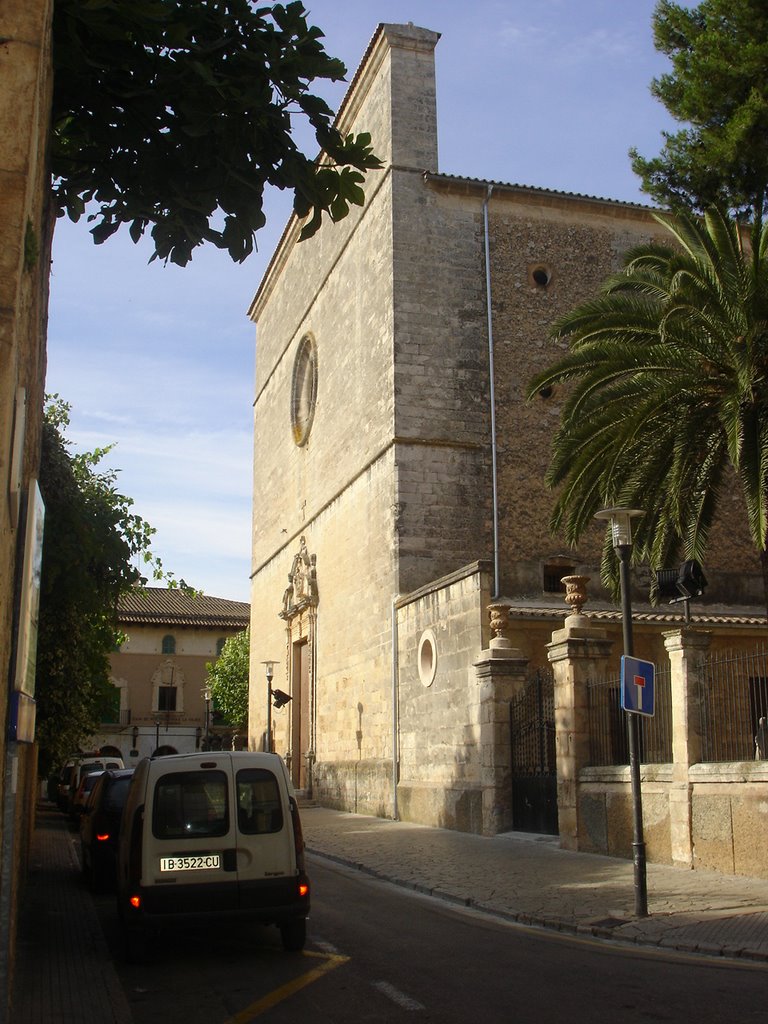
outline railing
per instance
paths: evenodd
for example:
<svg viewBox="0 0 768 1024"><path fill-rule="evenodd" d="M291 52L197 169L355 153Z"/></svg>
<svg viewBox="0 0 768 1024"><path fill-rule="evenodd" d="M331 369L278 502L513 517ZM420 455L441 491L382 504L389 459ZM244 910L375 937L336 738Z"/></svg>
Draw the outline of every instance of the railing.
<svg viewBox="0 0 768 1024"><path fill-rule="evenodd" d="M765 742L759 748L756 741L761 729L760 718L768 718L768 649L762 646L752 652L720 652L709 655L703 666L704 682L701 689L701 721L702 761L708 762L753 760L756 756L765 757Z"/></svg>
<svg viewBox="0 0 768 1024"><path fill-rule="evenodd" d="M629 764L629 754L626 719L626 714L621 707L621 686L619 677L588 682L588 702L590 753L589 765L604 766ZM655 712L652 717L640 716L640 761L647 764L661 764L672 763L671 685L669 666L655 669Z"/></svg>
<svg viewBox="0 0 768 1024"><path fill-rule="evenodd" d="M528 680L524 688L510 704L510 715L512 770L514 775L527 775L552 774L556 773L554 691L554 678L552 673L539 670Z"/></svg>

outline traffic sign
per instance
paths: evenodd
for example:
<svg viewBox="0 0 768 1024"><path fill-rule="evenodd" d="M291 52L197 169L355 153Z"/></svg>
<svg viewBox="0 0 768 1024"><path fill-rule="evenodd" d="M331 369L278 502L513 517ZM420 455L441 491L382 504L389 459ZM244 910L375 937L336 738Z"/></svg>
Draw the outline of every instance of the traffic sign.
<svg viewBox="0 0 768 1024"><path fill-rule="evenodd" d="M621 659L621 706L625 711L648 716L654 716L655 698L655 665L650 662L623 655Z"/></svg>

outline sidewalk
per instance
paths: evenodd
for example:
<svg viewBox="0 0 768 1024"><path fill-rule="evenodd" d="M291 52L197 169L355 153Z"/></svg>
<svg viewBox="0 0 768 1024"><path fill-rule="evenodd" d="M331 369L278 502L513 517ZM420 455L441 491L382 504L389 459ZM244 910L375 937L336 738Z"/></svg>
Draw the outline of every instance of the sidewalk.
<svg viewBox="0 0 768 1024"><path fill-rule="evenodd" d="M15 1024L132 1024L132 1014L113 966L90 893L81 880L77 833L70 828L67 818L50 802L38 803L27 878L22 898L17 941L16 964L10 1020Z"/></svg>
<svg viewBox="0 0 768 1024"><path fill-rule="evenodd" d="M555 838L512 833L490 838L306 806L301 808L307 851L406 887L512 920L569 932L715 956L739 957L768 964L768 881L648 865L649 918L633 921L633 867L629 861L561 851ZM90 896L80 877L76 835L52 803L39 803L29 873L21 907L12 1017L14 1024L131 1024L131 1010L121 987Z"/></svg>
<svg viewBox="0 0 768 1024"><path fill-rule="evenodd" d="M739 957L768 963L768 881L651 864L647 865L648 918L634 919L634 873L631 861L560 850L557 837L509 833L490 838L308 806L301 810L307 850L413 889L501 916L509 920L581 934L715 956Z"/></svg>

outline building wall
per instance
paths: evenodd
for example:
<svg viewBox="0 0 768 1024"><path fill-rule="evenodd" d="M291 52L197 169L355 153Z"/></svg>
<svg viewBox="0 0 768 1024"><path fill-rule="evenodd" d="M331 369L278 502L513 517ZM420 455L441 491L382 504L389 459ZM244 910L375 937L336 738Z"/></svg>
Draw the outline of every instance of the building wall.
<svg viewBox="0 0 768 1024"><path fill-rule="evenodd" d="M20 480L22 493L27 493L29 481L38 474L43 400L50 236L46 199L48 194L46 152L52 80L50 40L52 0L5 0L0 10L0 277L0 472L2 476L2 499L0 503L0 675L5 682L10 678L15 618L18 609L17 574L21 558L19 519L12 494ZM0 686L0 805L2 809L0 856L0 1017L4 1016L13 977L17 905L24 872L30 832L33 827L36 780L36 750L33 745L7 742L8 688ZM15 417L24 394L25 418L20 462L13 466L14 431L19 434L22 422Z"/></svg>
<svg viewBox="0 0 768 1024"><path fill-rule="evenodd" d="M465 831L482 832L482 764L479 685L473 665L479 653L478 643L486 647L490 636L487 610L492 582L489 563L473 564L400 601L397 612L398 664L399 768L398 809L400 818Z"/></svg>
<svg viewBox="0 0 768 1024"><path fill-rule="evenodd" d="M235 635L236 630L222 627L206 628L131 625L127 629L127 638L121 649L110 656L111 682L121 690L121 723L115 728L105 724L92 741L95 749L108 745L118 748L127 766L141 757L150 756L160 746L172 746L180 753L194 752L205 739L206 721L206 705L204 693L208 676L206 664L216 661L218 641ZM177 689L176 712L157 711L157 684L170 680ZM230 746L235 729L213 726L212 711L207 723L210 731ZM176 642L174 654L163 654L163 637L173 636Z"/></svg>
<svg viewBox="0 0 768 1024"><path fill-rule="evenodd" d="M395 420L397 451L399 592L409 592L469 562L488 557L492 543L488 355L484 294L483 257L477 204L449 203L425 186L422 173L397 172L394 179L394 220Z"/></svg>
<svg viewBox="0 0 768 1024"><path fill-rule="evenodd" d="M504 526L501 546L505 594L535 597L541 594L541 559L568 550L548 529L554 496L542 479L548 463L551 440L559 421L563 390L528 403L524 398L529 381L567 350L566 343L553 341L548 335L555 320L598 291L607 276L621 268L625 251L654 238L668 241L649 211L622 204L565 197L544 197L501 189L494 194L489 205L494 337L496 344L500 517ZM760 602L761 593L742 500L737 487L723 494L720 520L708 552L708 601ZM572 554L575 564L598 565L603 531L596 523ZM551 278L546 288L536 284L531 273L536 267L544 267ZM749 589L740 578L748 571L754 575Z"/></svg>
<svg viewBox="0 0 768 1024"><path fill-rule="evenodd" d="M368 129L386 168L369 176L366 205L335 226L326 225L315 238L295 245L296 225L290 224L253 304L258 350L255 412L254 505L250 742L257 745L267 722L263 660L278 659L285 689L291 692L290 654L286 625L279 617L286 578L301 535L316 558L321 603L317 621L316 684L313 706L317 786L334 791L340 783L322 774L322 765L363 755L383 786L390 751L390 604L399 592L396 532L402 515L396 480L394 346L395 307L392 252L394 171L391 162L420 168L436 143L432 49L437 36L417 30L393 50L383 38L372 48L368 65L357 78L354 99L339 115L342 131ZM305 444L296 445L291 428L291 386L297 348L306 334L314 339L317 358L317 399L311 432ZM391 133L393 68L411 84L400 131ZM289 715L274 715L277 749L289 741ZM358 751L359 703L364 709L364 739Z"/></svg>
<svg viewBox="0 0 768 1024"><path fill-rule="evenodd" d="M768 816L768 770L763 762L698 763L688 769L692 851L690 868L765 878L768 874L764 840ZM582 828L579 850L632 859L633 813L628 766L590 768L581 772L579 798ZM643 765L641 775L644 842L649 862L674 864L672 837L673 765Z"/></svg>
<svg viewBox="0 0 768 1024"><path fill-rule="evenodd" d="M661 233L648 210L634 205L500 185L456 179L438 175L433 50L436 34L408 26L380 26L338 116L343 131L369 130L386 166L369 178L364 209L298 244L296 224L290 222L251 307L258 334L255 427L250 744L259 745L267 720L263 661L277 660L275 685L309 705L309 735L300 750L311 758L314 795L329 805L473 829L480 792L472 666L488 639L482 604L494 585L445 583L465 566L493 558L489 345L483 210L488 211L498 444L500 594L535 610L560 606L561 597L543 589L543 566L555 559L591 577L590 600L608 606L598 570L603 531L596 525L574 552L548 530L553 496L543 483L562 394L524 401L528 381L559 354L548 333L554 319L594 292L630 247ZM715 600L755 600L755 575L745 582L751 551L737 499L730 500L707 573ZM317 360L317 401L309 439L296 445L291 428L291 388L297 350L305 336L313 338ZM317 563L317 604L289 621L280 617L283 592L302 538ZM434 622L452 665L433 690L414 685L410 657L427 620ZM534 667L544 666L552 624L544 614L512 622L512 641ZM293 756L297 735L294 710L272 715L277 749ZM295 644L311 637L311 692L301 695L294 672ZM662 621L638 632L637 654L662 650ZM392 603L425 591L396 614L404 632L393 657ZM637 574L638 598L646 597L650 580ZM394 756L399 751L399 788L393 792ZM546 286L535 283L535 269L546 269ZM399 735L392 727L399 706Z"/></svg>

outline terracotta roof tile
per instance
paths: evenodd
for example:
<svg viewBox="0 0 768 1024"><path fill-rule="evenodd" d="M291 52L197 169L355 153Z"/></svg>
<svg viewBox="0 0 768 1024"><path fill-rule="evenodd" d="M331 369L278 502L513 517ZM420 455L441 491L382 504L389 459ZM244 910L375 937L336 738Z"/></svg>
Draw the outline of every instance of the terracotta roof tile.
<svg viewBox="0 0 768 1024"><path fill-rule="evenodd" d="M433 171L425 170L422 175L426 183L433 183L437 185L458 186L470 189L481 189L485 192L490 185L496 191L503 191L540 197L552 196L592 202L605 203L615 206L651 212L658 212L658 208L645 204L569 191L560 190L524 184L456 175Z"/></svg>
<svg viewBox="0 0 768 1024"><path fill-rule="evenodd" d="M248 626L250 619L250 607L248 603L201 595L195 595L179 589L155 588L138 588L121 598L118 607L118 621L123 624L151 624L155 625L234 628L241 630Z"/></svg>
<svg viewBox="0 0 768 1024"><path fill-rule="evenodd" d="M713 612L691 611L690 625L714 628L720 626L732 627L737 626L766 628L766 615L755 612ZM562 624L569 613L567 609L546 607L509 605L509 615L512 620L535 619L542 621L560 620ZM633 609L632 617L633 623L658 624L672 628L685 624L683 612L645 611ZM622 623L622 612L618 609L599 609L585 608L584 612L594 623L605 622Z"/></svg>

